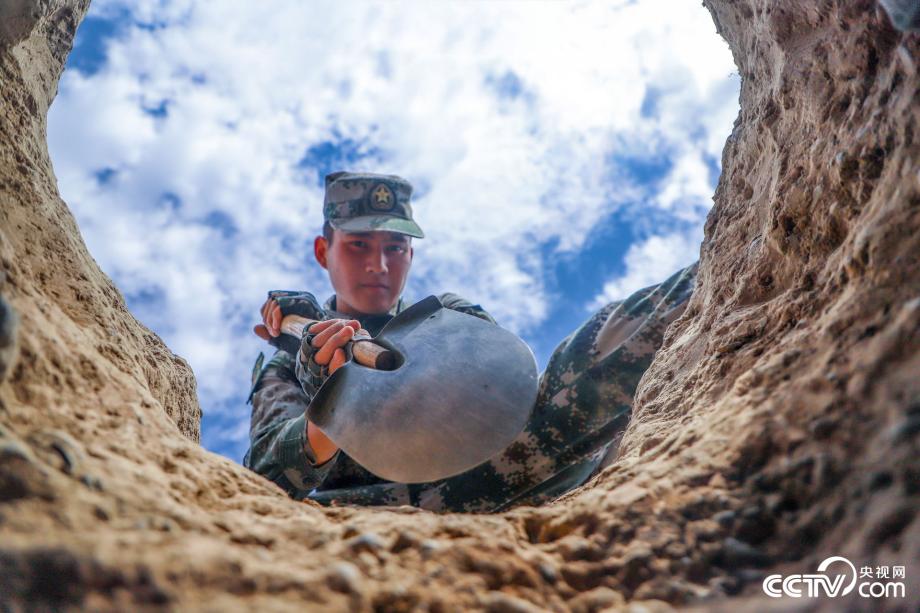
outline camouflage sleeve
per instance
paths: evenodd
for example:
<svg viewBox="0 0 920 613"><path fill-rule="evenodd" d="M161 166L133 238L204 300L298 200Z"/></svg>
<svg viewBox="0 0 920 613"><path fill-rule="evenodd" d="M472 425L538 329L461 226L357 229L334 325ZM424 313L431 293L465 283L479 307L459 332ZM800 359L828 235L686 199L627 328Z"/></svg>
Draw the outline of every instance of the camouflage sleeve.
<svg viewBox="0 0 920 613"><path fill-rule="evenodd" d="M472 303L456 294L450 293L443 293L438 296L439 300L444 307L453 310L461 312L478 317L494 324L497 323L491 315L483 309L480 305Z"/></svg>
<svg viewBox="0 0 920 613"><path fill-rule="evenodd" d="M250 432L251 445L244 458L244 466L274 482L296 499L304 498L314 488L322 483L336 462L340 454L336 453L332 458L320 465L316 465L316 456L309 443L306 430L307 424L305 412L311 398L304 392L293 371L293 356L279 349L265 367L256 375L250 397L253 405Z"/></svg>

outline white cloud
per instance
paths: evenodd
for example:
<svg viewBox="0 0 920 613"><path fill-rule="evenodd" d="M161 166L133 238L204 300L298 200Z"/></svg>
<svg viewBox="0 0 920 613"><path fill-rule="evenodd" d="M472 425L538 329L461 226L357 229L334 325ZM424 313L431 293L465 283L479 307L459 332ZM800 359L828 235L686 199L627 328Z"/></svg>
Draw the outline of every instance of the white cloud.
<svg viewBox="0 0 920 613"><path fill-rule="evenodd" d="M603 289L588 307L588 311L594 311L613 301L624 299L638 290L663 281L676 271L693 263L699 256L699 248L702 236L699 232L694 231L687 233L676 233L660 236L653 236L630 247L625 257L625 272L605 283Z"/></svg>
<svg viewBox="0 0 920 613"><path fill-rule="evenodd" d="M404 174L420 187L414 210L429 238L418 242L410 295L455 291L485 305L503 324L517 331L536 330L550 309L542 261L550 243L560 252L578 253L590 231L619 209L644 207L677 224L700 226L713 190L705 160L717 158L738 106L733 64L706 11L693 3L647 0L642 2L500 3L301 2L297 1L194 3L189 0L97 0L90 11L103 17L129 13L145 27L130 26L109 43L105 67L90 77L67 70L49 118L49 141L62 195L73 209L92 253L125 293L156 292L160 299L148 315L173 350L189 359L197 375L204 411L245 395L250 363L262 342L240 328L255 321L265 290L306 288L323 298L331 291L322 271L312 264L311 241L321 224L321 191L315 184L316 169L297 167L310 147L346 139L370 155L349 164L350 168ZM610 293L662 279L685 261L700 233L651 238L628 252L626 277L609 282ZM671 159L670 172L658 186L634 177L619 160L647 156ZM114 171L104 184L94 178L103 168Z"/></svg>

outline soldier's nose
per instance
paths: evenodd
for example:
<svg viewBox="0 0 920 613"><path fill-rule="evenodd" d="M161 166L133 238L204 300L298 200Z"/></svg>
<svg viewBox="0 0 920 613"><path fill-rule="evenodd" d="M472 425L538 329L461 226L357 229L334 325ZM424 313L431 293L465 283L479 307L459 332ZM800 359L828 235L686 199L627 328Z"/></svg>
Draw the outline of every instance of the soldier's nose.
<svg viewBox="0 0 920 613"><path fill-rule="evenodd" d="M366 263L366 271L373 273L383 273L387 272L387 267L385 255L381 249L380 251L372 254L368 259Z"/></svg>

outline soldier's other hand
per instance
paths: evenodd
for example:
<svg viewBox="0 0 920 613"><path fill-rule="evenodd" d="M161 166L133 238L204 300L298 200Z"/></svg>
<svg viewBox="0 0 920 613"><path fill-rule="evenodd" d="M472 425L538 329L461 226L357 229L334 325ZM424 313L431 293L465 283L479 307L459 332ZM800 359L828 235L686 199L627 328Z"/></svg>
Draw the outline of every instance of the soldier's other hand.
<svg viewBox="0 0 920 613"><path fill-rule="evenodd" d="M253 330L255 334L264 340L269 340L280 335L280 329L282 318L281 307L273 298L268 298L261 308L261 315L263 319L263 324L256 325Z"/></svg>
<svg viewBox="0 0 920 613"><path fill-rule="evenodd" d="M330 375L346 363L347 357L344 348L347 343L351 341L355 334L360 328L360 322L356 320L332 319L313 324L308 331L315 334L311 346L316 350L312 358L318 365L328 365L328 370Z"/></svg>

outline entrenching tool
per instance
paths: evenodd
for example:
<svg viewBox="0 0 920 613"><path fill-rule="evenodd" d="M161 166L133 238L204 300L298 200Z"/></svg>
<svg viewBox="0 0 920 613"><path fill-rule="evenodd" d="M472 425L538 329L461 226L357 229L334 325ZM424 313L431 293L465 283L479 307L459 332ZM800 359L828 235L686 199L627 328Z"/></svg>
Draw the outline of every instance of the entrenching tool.
<svg viewBox="0 0 920 613"><path fill-rule="evenodd" d="M356 336L352 343L353 358L328 378L312 400L306 414L335 444L368 470L384 479L405 483L429 482L458 474L479 465L504 449L524 428L537 396L537 370L533 353L523 341L510 332L477 317L444 308L436 297L430 296L392 318L375 338ZM315 321L289 314L282 322L282 333L299 339L305 326L312 325Z"/></svg>

